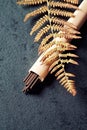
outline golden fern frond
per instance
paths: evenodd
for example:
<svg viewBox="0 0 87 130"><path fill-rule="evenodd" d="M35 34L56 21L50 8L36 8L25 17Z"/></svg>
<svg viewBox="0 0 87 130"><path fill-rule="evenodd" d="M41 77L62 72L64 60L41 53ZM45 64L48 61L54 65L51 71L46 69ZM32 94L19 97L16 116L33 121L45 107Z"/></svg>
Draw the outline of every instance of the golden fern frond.
<svg viewBox="0 0 87 130"><path fill-rule="evenodd" d="M68 2L74 4L78 4L79 0L65 0L63 1Z"/></svg>
<svg viewBox="0 0 87 130"><path fill-rule="evenodd" d="M53 37L53 33L52 35L51 33L45 37L42 41L40 45L38 50L40 51L38 52L42 52L41 53L45 51L51 47L55 44L55 40L54 39L52 39L48 44L47 42L50 38L54 38ZM66 47L70 48L75 49L78 48L74 45L70 45L72 44L65 42L67 43L63 42L56 42L57 48L58 46L62 48L68 48ZM55 33L54 34L55 39L58 37L62 37L61 36L60 32L59 34Z"/></svg>
<svg viewBox="0 0 87 130"><path fill-rule="evenodd" d="M43 46L46 44L48 43L46 42L50 40L49 39L53 38L53 34L51 33L44 38L43 39L40 45Z"/></svg>
<svg viewBox="0 0 87 130"><path fill-rule="evenodd" d="M63 26L65 25L71 28L77 29L77 27L69 22L66 22L66 20L55 17L52 16L51 19L52 23L59 24Z"/></svg>
<svg viewBox="0 0 87 130"><path fill-rule="evenodd" d="M59 64L59 60L55 60L54 63L53 62L49 68L49 71L51 74L55 72L59 69L61 68L61 64Z"/></svg>
<svg viewBox="0 0 87 130"><path fill-rule="evenodd" d="M56 47L58 51L62 52L66 51L75 50L74 48L68 46L64 46L62 49L62 47L57 45Z"/></svg>
<svg viewBox="0 0 87 130"><path fill-rule="evenodd" d="M60 58L64 57L62 58L73 57L78 58L78 56L72 53L68 53L64 54L62 53L58 55L60 56L58 57L62 57Z"/></svg>
<svg viewBox="0 0 87 130"><path fill-rule="evenodd" d="M67 90L68 91L74 96L75 95L76 95L75 85L74 80L70 80L69 77L74 77L76 76L71 73L66 73L64 68L64 64L67 63L67 64L70 63L77 65L79 64L74 60L72 59L67 59L67 57L75 57L75 58L79 56L76 55L71 53L63 54L61 53L60 48L58 52L58 48L57 50L55 46L54 49L50 50L49 51L46 55L46 53L45 51L45 55L42 59L43 61L43 63L48 64L50 64L52 61L52 63L49 69L50 73L55 73L53 72L57 71L55 75L57 78L58 81L59 79L59 83L64 86ZM60 46L61 44L63 49L64 43L62 46L62 42L60 42ZM69 45L71 44L67 43L65 44ZM63 58L65 59L60 59Z"/></svg>
<svg viewBox="0 0 87 130"><path fill-rule="evenodd" d="M22 5L32 5L41 4L47 1L45 0L18 0L17 3L17 4Z"/></svg>
<svg viewBox="0 0 87 130"><path fill-rule="evenodd" d="M68 91L74 96L76 95L75 83L74 80L70 80L69 78L71 77L75 77L75 75L71 73L66 73L64 67L64 65L60 63L61 64L57 64L61 61L57 60L51 65L50 69L52 69L51 72L51 73L55 73L53 72L57 71L55 75L57 78L58 81L59 79L59 83L64 86L67 90ZM53 69L53 67L54 67L54 68Z"/></svg>
<svg viewBox="0 0 87 130"><path fill-rule="evenodd" d="M58 24L54 24L50 27L54 30L52 31L58 31L56 32L61 31L64 33L69 34L67 35L71 34L75 34L74 35L80 34L80 32L70 27L65 26L65 27L62 26Z"/></svg>
<svg viewBox="0 0 87 130"><path fill-rule="evenodd" d="M56 42L56 46L55 43L55 41L51 41L51 42L43 46L40 45L39 50L40 55L43 51L44 52L50 48L53 48L51 49L44 54L46 55L44 55L42 60L48 58L50 54L51 54L56 51L60 52L62 52L66 50L75 50L77 47L76 46L66 42ZM79 57L74 54L70 53L67 54L66 55L65 53L65 57L69 56L74 57ZM64 55L64 54L59 53L59 56L63 57ZM55 46L54 47L54 45L55 45ZM56 50L55 49L56 47ZM48 57L47 58L47 56L48 56Z"/></svg>
<svg viewBox="0 0 87 130"><path fill-rule="evenodd" d="M47 53L45 53L45 54L41 60L44 64L50 64L51 61L49 57L53 55L55 55L54 57L56 57L56 55L59 55L57 57L59 57L61 52L66 51L64 50L69 50L69 49L65 48L60 50L60 47L58 50L55 46L55 48ZM67 63L65 64L71 63L77 65L79 65L77 64L79 63L74 60L70 58L68 60L66 55L66 57L65 58L67 59L62 59L61 60L62 65L63 64ZM74 57L78 58L75 56L74 56ZM71 50L73 49L70 49L70 51ZM55 54L53 54L53 53L54 53Z"/></svg>
<svg viewBox="0 0 87 130"><path fill-rule="evenodd" d="M54 35L57 37L57 36L61 38L72 39L80 39L82 37L74 34L71 34L63 32L59 33L58 35L58 33Z"/></svg>
<svg viewBox="0 0 87 130"><path fill-rule="evenodd" d="M44 15L46 16L41 17L36 23L33 27L30 33L30 35L31 35L40 28L43 24L49 20L48 17L48 15Z"/></svg>
<svg viewBox="0 0 87 130"><path fill-rule="evenodd" d="M70 80L68 80L68 83L65 83L64 86L67 90L69 92L74 96L75 96L77 92L76 93L75 83Z"/></svg>
<svg viewBox="0 0 87 130"><path fill-rule="evenodd" d="M29 18L37 15L40 14L47 12L48 9L47 6L43 5L45 6L43 6L38 9L33 11L33 12L26 14L25 19L24 17L24 22L26 22Z"/></svg>
<svg viewBox="0 0 87 130"><path fill-rule="evenodd" d="M49 70L50 72L51 74L55 72L59 69L60 69L61 65L62 64L58 64L59 62L59 60L57 60L50 66ZM52 71L50 71L50 70L51 70Z"/></svg>
<svg viewBox="0 0 87 130"><path fill-rule="evenodd" d="M52 24L54 25L49 26L51 25L48 25L42 28L38 33L35 38L34 42L36 42L40 40L42 36L46 33L51 29L54 31L60 31L60 30L64 32L67 31L68 34L69 32L72 33L77 33L78 34L80 32L73 30L69 29L65 30L67 29L65 28L60 25ZM59 35L61 35L60 33Z"/></svg>
<svg viewBox="0 0 87 130"><path fill-rule="evenodd" d="M49 43L45 45L41 44L40 45L38 49L38 53L40 54L44 52L55 44L56 43L52 41L50 42Z"/></svg>
<svg viewBox="0 0 87 130"><path fill-rule="evenodd" d="M58 56L58 52L56 46L54 45L53 49L49 50L48 48L48 51L44 52L44 54L41 60L42 62L46 64L48 63L47 59L49 60L49 57L54 53L55 54L56 52ZM47 62L47 63L46 63L46 62Z"/></svg>
<svg viewBox="0 0 87 130"><path fill-rule="evenodd" d="M76 93L75 84L74 80L69 80L70 79L66 80L66 79L60 84L62 85L66 88L68 92L69 92L74 96L75 96L77 92ZM68 81L68 84L67 82Z"/></svg>
<svg viewBox="0 0 87 130"><path fill-rule="evenodd" d="M65 30L64 29L65 33L72 34L76 35L76 36L82 33L80 33L80 32L70 27L65 26L64 28Z"/></svg>
<svg viewBox="0 0 87 130"><path fill-rule="evenodd" d="M65 50L75 50L77 47L68 43L61 43L61 42L56 43L56 48L58 51L65 51ZM42 53L49 49L49 48L52 48L52 46L54 46L55 45L55 42L52 40L52 41L45 45L42 45L40 44L39 48L38 48L38 51L40 55ZM47 53L49 53L49 51ZM50 50L51 51L51 50ZM45 56L44 57L45 57Z"/></svg>
<svg viewBox="0 0 87 130"><path fill-rule="evenodd" d="M67 42L63 42L59 41L61 42L56 42L56 47L65 48L69 48L76 49L77 47L76 46L71 44Z"/></svg>
<svg viewBox="0 0 87 130"><path fill-rule="evenodd" d="M57 48L55 45L54 48L45 53L42 59L40 60L44 61L42 62L47 64L48 63L47 59L54 53L56 54L57 52L59 58L60 56L61 60L60 60L62 64L68 63L66 64L71 63L77 65L78 65L78 62L74 60L71 58L67 59L67 56L68 57L73 57L77 58L78 56L74 54L70 53L69 53L64 54L60 53L66 50L70 50L66 47L66 49L64 46L64 49L59 48L61 47ZM65 58L66 58L66 59L62 59L62 57Z"/></svg>
<svg viewBox="0 0 87 130"><path fill-rule="evenodd" d="M38 42L44 34L48 32L50 29L50 25L46 25L48 26L43 27L37 34L35 37L35 38L34 42Z"/></svg>
<svg viewBox="0 0 87 130"><path fill-rule="evenodd" d="M41 43L38 50L39 54L43 53L43 56L41 60L43 64L47 64L50 65L49 68L50 73L52 73L56 72L56 74L55 75L60 84L64 86L72 95L75 95L76 93L74 80L71 79L71 78L76 76L71 73L67 73L65 70L65 64L71 63L77 65L78 65L77 61L73 60L73 58L77 58L78 56L74 54L69 52L69 50L73 50L77 48L77 47L67 42L61 42L61 39L60 41L58 40L57 42L57 38L59 39L66 38L66 40L71 39L75 39L82 38L79 36L80 32L78 31L76 26L66 21L64 18L74 17L74 13L72 12L72 8L74 12L74 10L79 9L76 4L78 4L78 0L64 0L57 2L59 1L49 0L18 0L17 4L22 5L37 5L41 4L41 6L37 9L25 15L24 22L25 22L30 18L41 14L41 18L38 19L34 25L30 33L30 35L31 35L38 30L39 30L35 37L34 42L39 42L37 41L41 40ZM67 53L65 52L68 51Z"/></svg>
<svg viewBox="0 0 87 130"><path fill-rule="evenodd" d="M71 73L66 73L66 76L73 77L75 77L75 75Z"/></svg>
<svg viewBox="0 0 87 130"><path fill-rule="evenodd" d="M57 44L56 42L57 50L65 51L66 50L75 50L77 47L75 45L71 45L70 43L61 42L58 42ZM54 44L55 46L55 41L53 40L51 41L47 43L46 43L42 41L42 45L41 43L38 49L39 54L40 54L44 52L48 49L52 47ZM50 33L48 36L51 35ZM56 35L56 34L55 33L55 35ZM44 43L45 43L45 44L44 45ZM49 52L48 51L48 53L49 53Z"/></svg>
<svg viewBox="0 0 87 130"><path fill-rule="evenodd" d="M66 70L63 69L65 68L61 66L61 69L58 70L55 75L57 77L58 76ZM64 74L64 76L65 76L65 75Z"/></svg>
<svg viewBox="0 0 87 130"><path fill-rule="evenodd" d="M53 54L55 58L56 56L57 54L58 56L57 57L59 57L61 52L65 51L66 50L74 50L72 49L73 48L69 49L67 47L63 49L62 49L59 47L60 48L54 47L54 49L48 51L48 53L45 53L45 54L41 60L44 64L50 64L51 60L50 56L51 57ZM78 61L77 63L76 61L72 59L68 59L67 60L67 55L69 54L67 54L65 58L66 58L66 59L61 59L61 63L63 64L68 63L66 64L71 63L77 65L78 65ZM76 57L78 56L73 56ZM70 56L69 55L69 57L70 57ZM71 55L71 57L72 57L72 56Z"/></svg>
<svg viewBox="0 0 87 130"><path fill-rule="evenodd" d="M68 63L66 64L71 63L77 65L78 65L78 62L72 59L61 59L61 63L63 64Z"/></svg>
<svg viewBox="0 0 87 130"><path fill-rule="evenodd" d="M52 63L56 60L58 59L58 52L57 54L56 49L54 49L55 53L54 51L51 55L47 55L47 58L45 60L44 58L42 59L44 64L50 65L50 63Z"/></svg>
<svg viewBox="0 0 87 130"><path fill-rule="evenodd" d="M63 10L57 9L50 9L50 14L54 15L55 17L56 15L59 16L72 17L74 17L74 14L72 12Z"/></svg>
<svg viewBox="0 0 87 130"><path fill-rule="evenodd" d="M50 27L52 27L53 31L58 31L56 32L61 31L65 32L66 30L63 26L55 24L54 24Z"/></svg>
<svg viewBox="0 0 87 130"><path fill-rule="evenodd" d="M57 80L59 80L64 77L65 79L64 74L65 73L61 73L57 78ZM66 76L71 77L75 77L75 75L71 73L66 73ZM56 70L56 67L55 68ZM60 82L61 82L61 81L60 80Z"/></svg>
<svg viewBox="0 0 87 130"><path fill-rule="evenodd" d="M59 60L56 60L54 63L53 62L49 68L49 70L51 74L55 72L59 69L61 68L61 64L59 64ZM67 76L71 77L75 77L75 75L71 73L66 73ZM57 79L61 79L64 75L65 74L62 74L58 75ZM56 75L57 77L57 74Z"/></svg>
<svg viewBox="0 0 87 130"><path fill-rule="evenodd" d="M49 5L53 7L66 8L75 9L79 9L76 5L68 4L70 3L57 2L53 1L49 1Z"/></svg>

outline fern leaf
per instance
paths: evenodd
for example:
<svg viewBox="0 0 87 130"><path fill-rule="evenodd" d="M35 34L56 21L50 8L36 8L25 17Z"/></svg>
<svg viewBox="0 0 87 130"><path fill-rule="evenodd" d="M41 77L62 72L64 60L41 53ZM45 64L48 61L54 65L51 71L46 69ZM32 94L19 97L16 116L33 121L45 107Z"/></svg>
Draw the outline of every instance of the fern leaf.
<svg viewBox="0 0 87 130"><path fill-rule="evenodd" d="M80 32L76 30L69 27L64 27L60 25L54 24L53 24L51 28L53 29L53 30L58 32L59 30L63 32L62 35L64 33L70 35L68 34L73 35L71 34L78 36L76 35L81 33Z"/></svg>
<svg viewBox="0 0 87 130"><path fill-rule="evenodd" d="M61 64L59 64L53 68L50 73L52 74L53 73L58 70L61 66ZM61 75L61 74L60 73L60 75Z"/></svg>
<svg viewBox="0 0 87 130"><path fill-rule="evenodd" d="M74 96L75 96L77 92L76 91L75 87L75 83L71 83L68 79L68 83L64 84L64 86L67 90L68 91Z"/></svg>
<svg viewBox="0 0 87 130"><path fill-rule="evenodd" d="M43 3L47 1L45 0L20 0L22 1L18 0L17 3L17 4L22 5L31 5L42 4Z"/></svg>
<svg viewBox="0 0 87 130"><path fill-rule="evenodd" d="M75 75L71 73L67 73L65 74L69 77L75 77Z"/></svg>
<svg viewBox="0 0 87 130"><path fill-rule="evenodd" d="M50 25L46 25L48 26L43 27L37 34L35 38L34 42L38 42L44 34L48 32L50 29Z"/></svg>
<svg viewBox="0 0 87 130"><path fill-rule="evenodd" d="M39 54L40 54L44 52L55 44L54 42L49 42L49 43L45 45L41 44L40 45L38 49Z"/></svg>
<svg viewBox="0 0 87 130"><path fill-rule="evenodd" d="M57 81L58 80L65 76L64 73L62 73L57 77Z"/></svg>
<svg viewBox="0 0 87 130"><path fill-rule="evenodd" d="M66 43L63 43L63 42L58 42L58 43L56 43L56 46L52 48L52 46L54 46L55 45L55 42L52 42L42 47L41 45L40 48L39 48L40 54L41 52L44 52L51 47L52 49L49 51L46 52L45 55L43 56L43 59L45 59L49 57L49 55L53 54L55 51L62 52L66 50L73 50L76 49L76 46L72 45L71 44L66 42ZM67 57L68 55L69 57L78 57L77 55L71 53L67 53L67 54L61 54L60 52L59 55L60 57ZM67 62L72 62L72 60L68 61ZM62 62L66 62L66 61L62 61ZM48 56L48 57L47 56ZM43 61L43 60L42 61ZM45 61L45 60L44 60Z"/></svg>
<svg viewBox="0 0 87 130"><path fill-rule="evenodd" d="M75 77L75 75L71 73L66 73L66 76L69 77ZM65 76L63 72L62 74L61 74L57 77L57 81L58 80ZM61 67L61 64L60 65Z"/></svg>
<svg viewBox="0 0 87 130"><path fill-rule="evenodd" d="M80 39L82 37L74 34L64 33L66 32L62 32L58 34L57 32L56 37L64 38L69 39Z"/></svg>
<svg viewBox="0 0 87 130"><path fill-rule="evenodd" d="M53 72L57 70L57 71L55 75L57 77L57 80L59 80L59 83L62 85L66 88L68 92L69 91L74 96L76 95L75 82L74 80L70 80L69 77L73 77L76 76L71 73L66 73L64 69L64 65L61 63L61 64L58 64L59 61L56 60L55 62L55 64L53 63L54 65L51 66L54 67L53 70L54 70ZM57 67L57 63L59 67ZM54 67L56 65L56 67ZM56 69L55 69L56 68ZM52 72L52 71L51 72Z"/></svg>
<svg viewBox="0 0 87 130"><path fill-rule="evenodd" d="M72 17L74 17L74 14L72 12L66 11L63 10L63 11L59 9L50 9L50 14L54 15L54 16L58 15L59 16Z"/></svg>
<svg viewBox="0 0 87 130"><path fill-rule="evenodd" d="M65 27L62 26L58 24L54 24L52 25L51 26L51 27L53 31L58 31L56 32L60 31L64 31L62 32L70 34L76 34L74 35L79 34L81 33L77 31L77 30ZM54 32L54 34L55 34L55 33ZM60 35L60 34L59 33L59 35Z"/></svg>
<svg viewBox="0 0 87 130"><path fill-rule="evenodd" d="M58 57L60 54L61 56L66 56L66 57L69 56L69 57L77 57L77 55L74 55L74 54L70 53L69 54L62 55L60 53L62 53L63 51L65 51L65 50L74 50L74 48L73 45L71 45L71 48L69 44L68 46L65 44L65 46L61 46L61 44L58 45L57 43L56 45L55 44L53 44L54 47L45 53L45 55L43 56L42 61L45 62L46 57L48 59L50 55L51 55L56 52L58 53ZM72 63L72 64L77 64L78 65L78 63L75 61L71 59L68 60L68 59L63 59L61 60L62 63ZM50 44L47 45L48 48ZM55 46L54 45L55 45ZM44 47L45 48L45 47ZM43 48L42 49L43 49ZM46 61L47 61L47 60Z"/></svg>
<svg viewBox="0 0 87 130"><path fill-rule="evenodd" d="M73 57L77 58L78 56L74 54L70 53L64 54L60 53L59 55L62 59L62 57L66 58L69 57Z"/></svg>
<svg viewBox="0 0 87 130"><path fill-rule="evenodd" d="M63 25L63 26L66 25L71 28L76 29L77 29L77 27L69 22L66 22L66 20L55 17L53 17L52 15L51 20L53 23Z"/></svg>
<svg viewBox="0 0 87 130"><path fill-rule="evenodd" d="M54 49L50 50L49 51L44 53L44 55L41 60L44 64L45 60L47 61L48 58L49 60L49 58L53 53L57 52L58 53L57 50L57 48L55 46ZM58 54L57 54L57 55L58 55Z"/></svg>
<svg viewBox="0 0 87 130"><path fill-rule="evenodd" d="M50 65L50 63L54 62L57 58L58 60L58 54L59 53L55 52L52 54L48 56L50 57L46 56L49 58L47 58L42 62L45 64Z"/></svg>
<svg viewBox="0 0 87 130"><path fill-rule="evenodd" d="M44 23L48 21L48 15L44 15L46 16L41 17L36 23L33 27L30 33L30 35L31 35L41 27Z"/></svg>
<svg viewBox="0 0 87 130"><path fill-rule="evenodd" d="M60 83L60 80L59 82L63 87L66 82L67 84L67 80L64 80L64 81Z"/></svg>
<svg viewBox="0 0 87 130"><path fill-rule="evenodd" d="M56 41L52 40L51 42L47 43L47 40L48 39L51 38L51 35L53 38L53 34L50 34L44 38L42 41L38 49L39 54L40 54L45 51L51 47L56 43L58 51L59 50L61 49L61 51L64 50L62 51L66 50L70 49L68 50L73 50L77 48L75 45L72 45L69 43L58 42L58 44ZM54 37L55 37L59 36L57 37L61 37L61 34L58 34L54 33ZM46 40L45 38L46 38L47 38ZM57 35L57 36L56 36L56 35Z"/></svg>
<svg viewBox="0 0 87 130"><path fill-rule="evenodd" d="M60 74L64 72L64 68L62 67L55 75L56 77L60 75Z"/></svg>
<svg viewBox="0 0 87 130"><path fill-rule="evenodd" d="M66 81L66 77L65 76L62 78L60 78L62 79L58 82L63 85L68 81Z"/></svg>
<svg viewBox="0 0 87 130"><path fill-rule="evenodd" d="M59 36L63 37L68 36L68 35L78 38L76 37L81 38L80 35L79 37L80 32L70 27L65 26L65 27L55 24L54 23L52 27L53 29L53 30L58 32L59 30L63 32L59 33L62 34ZM78 35L77 36L77 34L78 34ZM66 36L64 36L64 35L65 35Z"/></svg>
<svg viewBox="0 0 87 130"><path fill-rule="evenodd" d="M29 18L37 15L40 14L47 12L47 8L48 10L47 6L43 6L38 9L30 13L26 14L25 19L24 17L24 22L26 22Z"/></svg>
<svg viewBox="0 0 87 130"><path fill-rule="evenodd" d="M53 7L65 8L76 9L80 9L75 5L74 5L67 3L60 2L50 1L49 4L52 8Z"/></svg>
<svg viewBox="0 0 87 130"><path fill-rule="evenodd" d="M60 60L57 60L51 64L49 68L49 72L50 71L57 65L58 65L59 61Z"/></svg>
<svg viewBox="0 0 87 130"><path fill-rule="evenodd" d="M63 1L68 2L74 4L78 4L79 0L65 0Z"/></svg>
<svg viewBox="0 0 87 130"><path fill-rule="evenodd" d="M71 59L74 57L77 58L78 56L72 53L65 53L66 50L73 50L77 48L77 47L69 43L65 42L57 41L57 38L65 38L68 40L72 39L76 39L81 38L79 35L80 33L74 25L68 22L67 23L65 19L64 21L64 17L68 18L70 17L74 17L74 15L71 9L79 9L76 4L78 4L78 0L62 0L62 2L58 1L50 0L18 0L17 4L22 5L37 5L42 4L42 6L35 10L25 15L24 22L26 22L29 18L42 14L44 15L35 23L30 33L30 35L31 35L39 29L40 29L38 33L37 33L35 37L34 42L39 42L37 41L41 40L41 43L39 47L38 51L40 54L43 53L43 56L41 60L43 63L44 64L48 64L50 65L49 69L50 73L52 73L56 72L55 75L60 84L64 86L73 96L76 94L75 85L75 81L70 78L75 77L75 75L71 73L67 73L65 70L65 64L71 63L74 64L78 65L78 64L75 60ZM44 35L47 34L46 36ZM44 4L45 3L47 4ZM46 37L43 37L44 36Z"/></svg>
<svg viewBox="0 0 87 130"><path fill-rule="evenodd" d="M69 59L62 59L61 62L62 64L67 63L67 64L70 63L77 65L78 65L78 62L74 61L76 60L71 59L67 60Z"/></svg>
<svg viewBox="0 0 87 130"><path fill-rule="evenodd" d="M71 34L67 33L67 35L66 33L64 37L67 39L80 39L82 37L74 34Z"/></svg>
<svg viewBox="0 0 87 130"><path fill-rule="evenodd" d="M58 64L59 60L57 60L50 66L49 70L50 72L51 74L58 70L60 67L61 69L61 64ZM75 77L75 75L71 73L66 73L66 76L71 77ZM59 75L58 74L57 80L62 78L64 75L64 73L63 73ZM51 70L52 71L50 71L50 70Z"/></svg>
<svg viewBox="0 0 87 130"><path fill-rule="evenodd" d="M65 32L66 30L63 26L55 24L54 24L50 27L54 30L52 31L58 31L56 32L61 31Z"/></svg>
<svg viewBox="0 0 87 130"><path fill-rule="evenodd" d="M82 34L80 32L70 27L66 26L63 28L65 29L65 33L72 34L76 35L77 37L77 34Z"/></svg>
<svg viewBox="0 0 87 130"><path fill-rule="evenodd" d="M64 50L71 48L72 50L78 48L76 46L71 44L67 42L56 42L57 50L58 48L59 47L62 51L62 49L66 49Z"/></svg>
<svg viewBox="0 0 87 130"><path fill-rule="evenodd" d="M74 80L70 80L69 77L74 77L74 75L70 73L66 73L64 69L64 66L63 68L61 63L61 69L59 70L58 71L55 75L57 78L58 81L59 79L59 83L64 86L67 90L68 91L74 96L76 95L75 82Z"/></svg>
<svg viewBox="0 0 87 130"><path fill-rule="evenodd" d="M76 92L76 89L75 89L75 83L74 80L69 80L68 77L66 77L66 80L64 80L63 82L61 82L61 85L63 85L67 89L68 92L70 92L72 95L75 96L77 92ZM68 80L67 79L68 79Z"/></svg>
<svg viewBox="0 0 87 130"><path fill-rule="evenodd" d="M40 45L42 46L46 45L48 41L52 38L53 38L53 34L51 33L44 38L43 39ZM53 44L52 43L52 45L53 45Z"/></svg>

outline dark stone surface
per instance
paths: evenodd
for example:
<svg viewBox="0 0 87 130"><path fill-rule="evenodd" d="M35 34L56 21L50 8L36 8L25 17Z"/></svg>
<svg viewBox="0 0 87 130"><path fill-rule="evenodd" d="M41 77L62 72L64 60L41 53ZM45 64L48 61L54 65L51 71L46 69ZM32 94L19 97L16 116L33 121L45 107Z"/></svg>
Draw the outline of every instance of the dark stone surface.
<svg viewBox="0 0 87 130"><path fill-rule="evenodd" d="M38 87L42 87L42 89L39 93L26 95L21 91L23 87L23 79L27 73L28 70L35 61L37 58L37 51L38 45L33 43L33 37L29 37L29 32L32 25L31 21L28 22L24 24L23 21L24 15L32 8L24 8L20 6L16 5L16 0L0 0L0 130L87 130L87 22L85 23L81 29L82 37L82 39L74 41L72 42L78 46L78 49L76 50L76 54L78 54L80 58L79 57L78 61L80 65L78 66L70 66L69 70L71 69L72 72L76 74L76 79L75 77L78 94L74 97L67 93L65 89L59 85L57 81L52 77L54 76L48 76L44 82L43 84Z"/></svg>

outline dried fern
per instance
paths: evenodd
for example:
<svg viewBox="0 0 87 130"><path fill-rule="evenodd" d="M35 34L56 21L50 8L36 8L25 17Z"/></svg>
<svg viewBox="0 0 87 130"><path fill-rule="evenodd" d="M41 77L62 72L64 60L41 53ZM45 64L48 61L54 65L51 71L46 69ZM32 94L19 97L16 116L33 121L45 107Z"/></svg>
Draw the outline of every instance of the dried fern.
<svg viewBox="0 0 87 130"><path fill-rule="evenodd" d="M36 31L45 23L48 21L48 15L44 15L46 16L41 17L36 23L33 27L30 33L31 36L35 31Z"/></svg>
<svg viewBox="0 0 87 130"><path fill-rule="evenodd" d="M78 4L79 0L65 0L63 1L68 2L74 4Z"/></svg>
<svg viewBox="0 0 87 130"><path fill-rule="evenodd" d="M79 8L75 5L69 3L57 2L53 1L49 1L49 5L53 7L65 8L69 8L72 9L70 8L74 9L78 9Z"/></svg>
<svg viewBox="0 0 87 130"><path fill-rule="evenodd" d="M40 14L47 12L47 6L43 6L38 9L32 12L27 14L24 19L24 22L26 22L29 18L37 15Z"/></svg>
<svg viewBox="0 0 87 130"><path fill-rule="evenodd" d="M41 4L47 1L45 0L19 0L17 3L17 4L22 5L32 5Z"/></svg>
<svg viewBox="0 0 87 130"><path fill-rule="evenodd" d="M41 18L38 19L34 25L30 33L30 35L31 35L37 31L38 31L35 37L34 42L39 42L41 39L41 43L38 50L39 54L43 53L44 55L42 59L43 64L49 64L49 71L50 73L54 73L55 71L55 75L60 84L64 86L73 96L76 94L75 83L72 79L75 75L71 73L67 73L65 69L65 64L71 63L77 65L79 64L72 58L77 58L78 56L72 53L65 51L74 50L76 49L76 46L66 42L58 41L57 38L75 39L82 38L79 36L80 32L78 32L76 27L72 24L66 21L64 18L74 17L74 15L71 9L75 10L78 9L77 4L78 4L78 0L62 0L58 2L59 1L49 0L18 0L17 4L22 5L41 5L41 7L37 7L39 8L25 15L24 22L26 22L30 18L39 15L41 15Z"/></svg>

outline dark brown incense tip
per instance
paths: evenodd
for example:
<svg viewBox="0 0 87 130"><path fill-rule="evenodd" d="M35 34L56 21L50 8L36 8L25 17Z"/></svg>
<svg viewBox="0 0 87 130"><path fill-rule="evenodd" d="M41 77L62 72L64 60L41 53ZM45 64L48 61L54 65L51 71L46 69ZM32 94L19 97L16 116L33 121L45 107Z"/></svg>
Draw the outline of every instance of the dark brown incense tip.
<svg viewBox="0 0 87 130"><path fill-rule="evenodd" d="M23 81L24 81L25 85L24 89L23 87L23 92L26 93L31 90L32 90L32 89L36 84L39 80L39 76L35 73L31 71L31 73L30 71L26 77L25 77Z"/></svg>

